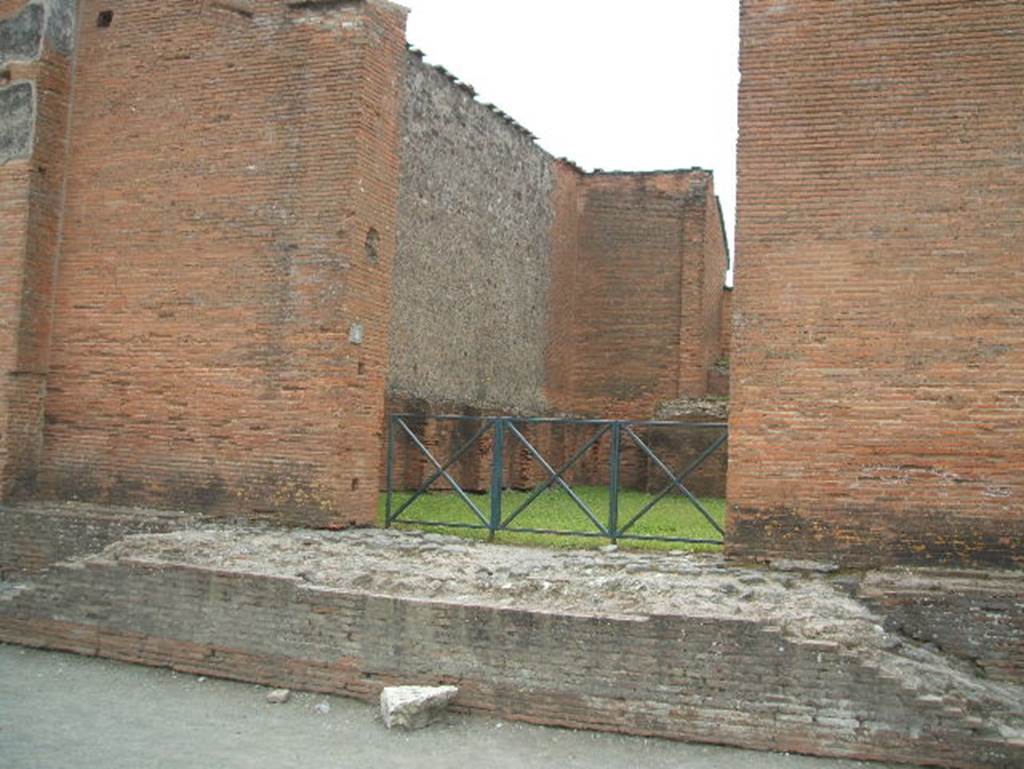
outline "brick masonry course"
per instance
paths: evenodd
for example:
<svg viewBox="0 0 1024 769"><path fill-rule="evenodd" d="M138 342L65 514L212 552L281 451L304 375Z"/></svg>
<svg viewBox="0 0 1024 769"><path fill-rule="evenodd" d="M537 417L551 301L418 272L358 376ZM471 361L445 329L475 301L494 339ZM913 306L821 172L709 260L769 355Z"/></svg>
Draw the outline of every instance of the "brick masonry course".
<svg viewBox="0 0 1024 769"><path fill-rule="evenodd" d="M21 423L36 454L11 471L16 496L159 505L322 525L342 525L373 520L387 361L391 265L396 237L399 85L404 63L404 12L385 2L354 4L123 2L112 8L86 0L80 3L65 205L35 206L32 211L63 213L59 282L32 291L39 307L26 315L53 320L52 332L41 328L34 410ZM371 229L378 234L375 259L367 258L366 243Z"/></svg>
<svg viewBox="0 0 1024 769"><path fill-rule="evenodd" d="M711 173L700 169L687 171L642 173L594 173L578 181L578 243L571 283L560 288L557 301L572 302L572 324L568 332L571 367L567 388L555 397L559 410L592 415L635 418L650 417L662 402L681 397L704 397L707 393L710 366L720 355L720 314L727 257Z"/></svg>
<svg viewBox="0 0 1024 769"><path fill-rule="evenodd" d="M1024 265L1020 245L1024 224L1024 184L1020 116L1024 111L1024 6L1020 2L923 0L896 3L745 0L742 4L737 263L731 392L730 554L738 558L809 557L852 565L893 563L1009 567L1024 565L1024 292Z"/></svg>
<svg viewBox="0 0 1024 769"><path fill-rule="evenodd" d="M388 683L455 683L462 690L456 705L528 721L817 754L964 767L1016 767L1024 757L1024 691L1020 677L987 678L961 657L897 632L884 607L927 581L937 600L972 604L978 588L1020 607L1021 574L1002 573L1001 584L964 575L906 571L859 575L729 568L714 556L542 551L468 543L442 536L375 531L331 533L208 526L169 534L130 536L94 556L60 563L34 580L8 584L0 597L0 640L263 683L372 698ZM1006 649L1019 647L1023 630L1018 613L1014 621L997 625Z"/></svg>
<svg viewBox="0 0 1024 769"><path fill-rule="evenodd" d="M3 520L0 541L0 580L22 579L45 572L52 565L75 557L93 554L131 534L175 531L188 527L196 518L183 512L107 508L83 503L65 502L0 506L0 516Z"/></svg>

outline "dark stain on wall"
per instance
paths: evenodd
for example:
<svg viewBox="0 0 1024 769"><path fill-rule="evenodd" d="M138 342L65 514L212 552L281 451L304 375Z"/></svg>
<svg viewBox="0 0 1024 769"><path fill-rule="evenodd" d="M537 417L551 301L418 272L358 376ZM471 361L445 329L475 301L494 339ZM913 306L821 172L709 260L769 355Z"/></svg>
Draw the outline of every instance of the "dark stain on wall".
<svg viewBox="0 0 1024 769"><path fill-rule="evenodd" d="M1024 526L1017 522L1007 522L998 533L994 533L974 519L959 516L952 510L935 509L928 515L879 517L875 508L846 507L841 515L822 515L784 506L765 509L731 502L726 539L731 557L741 561L768 561L794 558L817 560L851 568L863 568L904 564L914 566L964 568L980 562L997 569L1018 569L1024 566L1019 544L1024 538Z"/></svg>
<svg viewBox="0 0 1024 769"><path fill-rule="evenodd" d="M12 159L28 157L31 152L33 135L35 109L33 84L26 82L19 82L5 88L0 88L0 163L6 162Z"/></svg>
<svg viewBox="0 0 1024 769"><path fill-rule="evenodd" d="M0 21L0 63L18 60L33 60L38 58L43 33L45 12L41 5L30 5L23 8L17 15Z"/></svg>
<svg viewBox="0 0 1024 769"><path fill-rule="evenodd" d="M45 32L47 38L54 46L58 52L64 55L70 54L74 46L75 0L50 0Z"/></svg>

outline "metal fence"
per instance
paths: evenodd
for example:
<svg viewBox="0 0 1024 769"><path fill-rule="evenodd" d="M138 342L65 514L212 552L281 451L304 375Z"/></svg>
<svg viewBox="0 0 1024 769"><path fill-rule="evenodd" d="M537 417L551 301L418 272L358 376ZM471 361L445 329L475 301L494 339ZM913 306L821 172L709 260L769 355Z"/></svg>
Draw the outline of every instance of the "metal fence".
<svg viewBox="0 0 1024 769"><path fill-rule="evenodd" d="M723 544L723 525L686 483L716 452L724 450L728 434L727 424L662 421L537 418L492 416L394 414L389 417L387 442L385 526L406 522L421 526L487 530L491 539L499 532L508 532L605 538L616 544L619 540L652 540L717 545ZM659 505L672 498L685 500L700 518L704 533L695 536L641 532L637 525ZM627 446L662 476L663 486L643 497L643 504L636 510L621 510L623 455ZM597 509L566 478L572 474L580 475L577 465L601 446L601 486L607 490L606 509ZM654 431L686 431L701 446L676 469L651 446ZM528 435L542 426L567 428L590 437L573 450L563 448L558 458L546 457ZM545 527L543 509L548 493L558 490L568 497L581 515L582 526L563 529ZM514 451L532 462L543 479L510 501L510 458ZM439 457L428 447L424 427L428 422L451 424L461 436L448 447L449 454ZM401 441L407 442L402 451L426 462L422 478L398 483L397 451ZM449 513L458 507L465 520L445 514L446 521L415 516L417 503L436 512L437 504L423 504L441 490L443 503ZM468 457L484 467L476 469L477 483L458 482L454 468ZM535 523L523 523L529 512Z"/></svg>

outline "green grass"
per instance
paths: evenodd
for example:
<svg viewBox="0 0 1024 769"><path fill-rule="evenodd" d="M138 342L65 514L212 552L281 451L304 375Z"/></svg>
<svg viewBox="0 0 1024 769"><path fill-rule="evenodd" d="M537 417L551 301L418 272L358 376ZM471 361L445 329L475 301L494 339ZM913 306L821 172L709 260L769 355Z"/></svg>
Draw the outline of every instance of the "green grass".
<svg viewBox="0 0 1024 769"><path fill-rule="evenodd" d="M485 529L465 529L456 527L418 526L417 521L434 521L446 523L481 523L457 493L447 491L433 491L422 496L403 512L395 528L429 530L474 539L487 539L490 533ZM627 533L637 535L683 537L694 539L722 539L720 535L689 501L677 495L669 495L641 518ZM545 491L511 523L512 527L597 533L597 527L564 491L558 489ZM567 548L596 548L609 544L608 538L500 531L494 541L501 543ZM610 493L607 487L573 487L577 495L590 507L598 521L607 526ZM619 496L619 524L625 525L654 495L638 491L622 490ZM623 539L618 542L621 547L648 549L677 549L717 551L722 547L718 545ZM505 491L502 497L502 511L504 521L528 498L529 492ZM703 498L701 502L724 529L725 500L718 498ZM490 499L488 494L468 494L485 518L489 517ZM397 509L412 496L412 492L395 492L392 509ZM379 509L380 522L384 523L386 496L381 494Z"/></svg>

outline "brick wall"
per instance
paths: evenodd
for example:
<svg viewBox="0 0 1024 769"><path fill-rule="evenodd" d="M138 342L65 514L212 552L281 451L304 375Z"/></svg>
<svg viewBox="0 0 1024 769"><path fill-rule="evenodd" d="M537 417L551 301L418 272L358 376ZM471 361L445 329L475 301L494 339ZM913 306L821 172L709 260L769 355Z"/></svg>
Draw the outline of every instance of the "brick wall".
<svg viewBox="0 0 1024 769"><path fill-rule="evenodd" d="M0 581L19 581L34 578L59 562L100 552L108 545L133 534L167 532L183 529L195 522L193 517L182 513L116 508L106 508L79 503L44 504L36 502L23 505L0 505Z"/></svg>
<svg viewBox="0 0 1024 769"><path fill-rule="evenodd" d="M554 222L551 237L551 285L555 288L546 304L545 394L552 409L562 413L572 413L576 408L575 399L573 362L576 351L576 305L580 298L576 277L580 262L581 198L585 177L570 161L562 160L554 163L554 188L552 200Z"/></svg>
<svg viewBox="0 0 1024 769"><path fill-rule="evenodd" d="M1018 573L915 571L902 570L898 572L872 572L865 575L856 589L857 598L885 616L885 627L921 643L929 644L959 659L970 669L989 679L1024 683L1024 607Z"/></svg>
<svg viewBox="0 0 1024 769"><path fill-rule="evenodd" d="M935 652L873 638L819 637L825 618L782 621L772 613L696 609L655 614L603 612L593 606L567 611L536 611L515 604L461 603L315 584L279 572L259 573L194 565L182 551L170 563L151 553L142 558L96 559L54 567L46 578L0 600L0 640L267 684L374 699L382 686L398 683L455 683L461 688L456 706L520 720L765 749L928 765L1010 769L1024 760L1024 747L1009 733L1019 721L1019 685L990 683L969 676ZM792 589L805 598L823 587L802 581ZM751 571L745 588L765 584L765 577ZM723 593L721 601L730 607L736 600Z"/></svg>
<svg viewBox="0 0 1024 769"><path fill-rule="evenodd" d="M23 376L18 373L17 350L17 338L19 327L23 271L29 210L30 163L26 160L12 161L0 166L0 332L2 339L0 346L0 363L4 377L0 383L0 458L4 491L10 490L18 464L20 439L12 440L12 427L17 432L24 420L18 418L15 404L21 400L18 396Z"/></svg>
<svg viewBox="0 0 1024 769"><path fill-rule="evenodd" d="M661 403L680 397L701 397L707 393L709 368L719 355L720 288L724 280L726 254L710 172L695 170L642 174L598 173L565 180L570 171L563 172L556 220L561 228L578 231L577 243L559 243L557 268L560 282L556 287L550 327L555 335L551 365L565 370L551 376L558 409L579 414L633 418L651 417ZM576 206L565 199L575 190Z"/></svg>
<svg viewBox="0 0 1024 769"><path fill-rule="evenodd" d="M659 401L702 388L717 339L706 271L721 271L720 245L707 238L714 199L708 172L588 175L538 149L527 132L498 110L476 103L469 89L404 49L404 12L385 1L327 4L280 0L151 3L129 0L114 7L92 0L0 0L6 50L0 82L2 171L0 335L5 337L0 409L0 480L7 498L31 497L182 508L324 526L372 520L379 478L385 391L467 409L651 416Z"/></svg>
<svg viewBox="0 0 1024 769"><path fill-rule="evenodd" d="M713 190L713 180L709 180L709 186L705 202L704 234L701 247L697 254L699 260L702 256L700 308L699 324L690 332L701 338L701 355L694 369L704 371L707 379L703 384L705 391L699 389L701 383L697 383L695 391L701 394L707 394L711 387L711 377L717 364L724 354L724 329L728 321L725 290L725 278L729 263L729 253L719 201ZM682 382L684 374L681 370L680 377Z"/></svg>
<svg viewBox="0 0 1024 769"><path fill-rule="evenodd" d="M721 304L721 318L720 322L721 336L720 346L721 348L721 355L727 358L731 355L732 349L733 307L732 297L734 292L731 288L723 289L723 294Z"/></svg>
<svg viewBox="0 0 1024 769"><path fill-rule="evenodd" d="M266 1L217 3L127 1L112 5L82 1L66 209L46 412L45 445L36 493L51 497L154 505L325 524L372 519L387 362L391 264L395 247L400 81L404 58L404 12L385 2L326 5ZM378 242L372 259L365 246L372 229ZM101 25L99 12L113 9L111 24Z"/></svg>
<svg viewBox="0 0 1024 769"><path fill-rule="evenodd" d="M700 343L681 333L684 274L693 279L700 273L686 262L684 217L693 213L687 203L693 180L686 174L597 174L587 178L582 186L579 259L574 282L575 344L572 357L574 398L580 412L631 417L653 411L656 403L676 397L678 369L683 367L678 358L687 357ZM685 287L692 292L700 292L700 285Z"/></svg>
<svg viewBox="0 0 1024 769"><path fill-rule="evenodd" d="M709 369L719 355L720 289L724 284L725 253L720 224L717 220L718 205L713 190L710 175L693 179L694 185L683 219L682 236L685 250L679 287L681 312L678 329L678 365L676 396L701 397L707 394ZM707 269L706 259L711 255L710 249L717 242L719 249L714 255L719 263L713 272Z"/></svg>
<svg viewBox="0 0 1024 769"><path fill-rule="evenodd" d="M484 409L536 414L553 411L580 415L650 417L663 400L707 394L709 368L719 356L720 295L726 268L726 246L710 172L698 170L648 173L584 173L567 161L554 159L534 144L530 135L502 112L476 102L472 90L412 51L407 62L403 122L399 249L395 275L390 388L395 398L419 398L430 404L455 404L456 410Z"/></svg>
<svg viewBox="0 0 1024 769"><path fill-rule="evenodd" d="M71 92L73 23L71 3L63 0L29 3L0 2L0 28L3 32L0 50L0 103L4 104L0 118L0 223L0 272L3 288L0 299L0 449L0 495L8 496L32 485L42 450L43 407L49 352L53 293L66 169L66 143Z"/></svg>
<svg viewBox="0 0 1024 769"><path fill-rule="evenodd" d="M718 344L719 356L709 369L708 388L708 395L728 397L730 380L730 358L732 339L733 313L732 308L732 289L724 286L721 291L720 303L719 334Z"/></svg>
<svg viewBox="0 0 1024 769"><path fill-rule="evenodd" d="M1020 161L1020 116L1024 110L1024 58L1020 54L1024 8L1019 2L911 0L903 3L744 0L742 15L736 321L732 368L730 552L737 557L806 556L852 564L898 562L1024 565L1024 392L1024 264L1019 247L1024 225L1024 166Z"/></svg>

